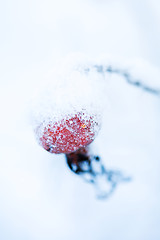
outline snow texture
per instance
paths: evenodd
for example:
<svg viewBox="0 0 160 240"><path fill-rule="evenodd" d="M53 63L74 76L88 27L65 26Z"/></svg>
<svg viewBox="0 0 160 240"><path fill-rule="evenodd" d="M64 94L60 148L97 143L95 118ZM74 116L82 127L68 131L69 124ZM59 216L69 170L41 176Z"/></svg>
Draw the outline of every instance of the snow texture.
<svg viewBox="0 0 160 240"><path fill-rule="evenodd" d="M54 120L55 122L60 120L64 118L68 115L71 116L76 115L74 114L83 110L87 111L91 115L97 115L98 121L100 118L104 103L104 97L105 91L103 91L104 81L103 76L97 73L96 69L93 68L91 63L81 56L77 56L75 57L69 57L63 62L58 63L53 71L52 75L44 85L37 89L37 92L32 100L33 107L32 108L32 115L33 126L36 126L45 121L49 121ZM90 69L89 74L85 69Z"/></svg>

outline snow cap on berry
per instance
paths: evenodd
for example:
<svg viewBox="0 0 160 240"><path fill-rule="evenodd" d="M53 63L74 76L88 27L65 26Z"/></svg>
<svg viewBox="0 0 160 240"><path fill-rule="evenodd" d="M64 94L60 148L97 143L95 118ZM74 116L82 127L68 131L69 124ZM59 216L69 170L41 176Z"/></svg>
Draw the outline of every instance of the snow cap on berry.
<svg viewBox="0 0 160 240"><path fill-rule="evenodd" d="M41 88L37 88L37 91L33 99L32 112L32 121L38 142L48 151L58 153L65 153L74 151L81 147L89 144L95 137L100 129L104 98L104 80L102 75L97 72L92 61L85 57L77 55L79 56L69 57L62 62L56 65L51 77L46 84L43 84Z"/></svg>

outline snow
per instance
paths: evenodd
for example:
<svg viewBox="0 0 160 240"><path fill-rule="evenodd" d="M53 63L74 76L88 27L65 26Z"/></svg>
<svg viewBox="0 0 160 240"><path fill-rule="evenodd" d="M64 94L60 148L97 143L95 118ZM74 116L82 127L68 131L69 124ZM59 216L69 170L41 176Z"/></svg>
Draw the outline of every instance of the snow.
<svg viewBox="0 0 160 240"><path fill-rule="evenodd" d="M73 56L67 57L64 61L60 62L55 66L55 70L53 70L52 74L48 79L47 83L41 85L41 87L36 89L36 93L34 97L31 101L32 115L31 119L34 128L45 122L47 123L52 120L55 122L60 120L66 118L66 116L74 116L74 114L82 111L86 112L86 115L90 115L97 116L97 122L99 122L101 118L104 102L103 100L105 95L104 87L103 87L105 83L102 75L98 74L96 70L92 66L90 62L86 60L86 58L78 54Z"/></svg>
<svg viewBox="0 0 160 240"><path fill-rule="evenodd" d="M149 87L159 89L159 54L158 50L159 36L159 1L128 1L124 0L104 1L84 1L62 0L57 3L49 0L44 2L35 0L24 2L8 0L2 3L0 18L1 18L0 61L1 68L0 77L0 107L1 111L0 132L0 239L4 240L13 239L35 240L66 239L124 239L151 240L160 238L159 223L160 219L159 168L159 140L160 136L159 117L160 100L158 96L127 83L122 75L108 73L104 76L94 71L87 77L83 73L84 65L91 66L98 64L107 65L111 62L116 68L125 69L136 79L140 80ZM33 131L33 123L30 119L30 112L38 120L41 113L50 115L51 111L45 108L48 99L43 107L39 101L44 93L44 100L47 96L53 105L56 100L64 112L72 109L70 102L76 99L76 107L82 108L82 103L93 112L92 103L97 106L95 110L102 113L102 125L98 135L93 144L95 154L99 154L107 168L119 170L132 177L132 182L119 184L116 190L108 200L97 200L94 188L72 173L67 166L63 155L50 154L37 144ZM73 62L68 61L62 66L59 62L71 53L79 51L90 57L78 57L79 65L83 70L73 70ZM64 75L64 68L69 79L65 85L69 92L64 91ZM85 84L87 91L82 96L78 90L83 90ZM100 75L102 85L97 84ZM64 98L64 94L67 105L63 106ZM100 94L101 89L105 90L104 95ZM72 86L75 92L70 95ZM101 98L94 98L96 93ZM54 99L50 96L55 92ZM78 93L79 99L75 98ZM98 109L101 104L102 110ZM59 110L54 108L55 112Z"/></svg>

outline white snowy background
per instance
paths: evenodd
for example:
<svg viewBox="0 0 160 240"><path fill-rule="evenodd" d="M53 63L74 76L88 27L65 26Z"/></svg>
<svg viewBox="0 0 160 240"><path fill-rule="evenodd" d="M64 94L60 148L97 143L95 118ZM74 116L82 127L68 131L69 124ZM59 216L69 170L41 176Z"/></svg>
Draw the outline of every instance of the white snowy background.
<svg viewBox="0 0 160 240"><path fill-rule="evenodd" d="M63 0L55 1L29 0L25 1L15 0L0 1L0 119L0 240L7 240L54 240L74 239L125 240L160 240L160 230L159 226L160 218L160 151L160 124L160 98L142 91L127 84L122 77L112 76L106 80L108 89L106 98L110 106L105 112L102 129L95 142L98 150L106 166L111 169L119 169L132 176L132 182L120 184L113 195L107 200L101 201L96 199L94 189L80 178L75 175L68 169L63 155L53 155L43 150L36 142L28 118L30 107L30 98L41 82L45 81L47 74L51 72L54 65L58 59L74 52L82 52L95 59L101 55L122 57L126 59L143 59L148 62L148 67L141 67L136 70L138 76L148 79L151 86L155 79L159 85L160 50L159 46L160 38L159 26L160 22L160 4L158 0L80 0Z"/></svg>

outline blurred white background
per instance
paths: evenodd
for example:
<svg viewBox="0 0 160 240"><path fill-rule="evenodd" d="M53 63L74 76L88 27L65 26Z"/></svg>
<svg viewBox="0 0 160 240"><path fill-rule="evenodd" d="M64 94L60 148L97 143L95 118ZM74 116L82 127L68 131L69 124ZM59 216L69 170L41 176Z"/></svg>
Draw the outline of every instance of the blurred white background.
<svg viewBox="0 0 160 240"><path fill-rule="evenodd" d="M64 156L52 155L40 148L35 141L27 118L29 110L29 99L39 84L52 69L56 60L73 52L81 52L95 58L102 54L124 57L130 59L144 59L157 68L160 66L160 50L159 46L160 38L159 26L160 22L160 4L158 0L118 0L67 0L52 1L32 0L25 1L15 0L15 1L8 0L0 2L0 107L1 111L0 128L0 240L22 239L27 240L47 240L54 239L58 240L71 239L128 240L156 240L160 239L159 223L160 219L160 196L159 189L160 185L159 172L159 145L160 137L159 116L160 99L128 86L121 78L117 79L115 75L110 82L111 93L109 95L111 109L109 114L106 112L102 130L96 141L100 153L107 166L121 169L132 175L133 182L120 185L112 197L106 201L99 201L95 198L94 189L70 172L66 165Z"/></svg>

